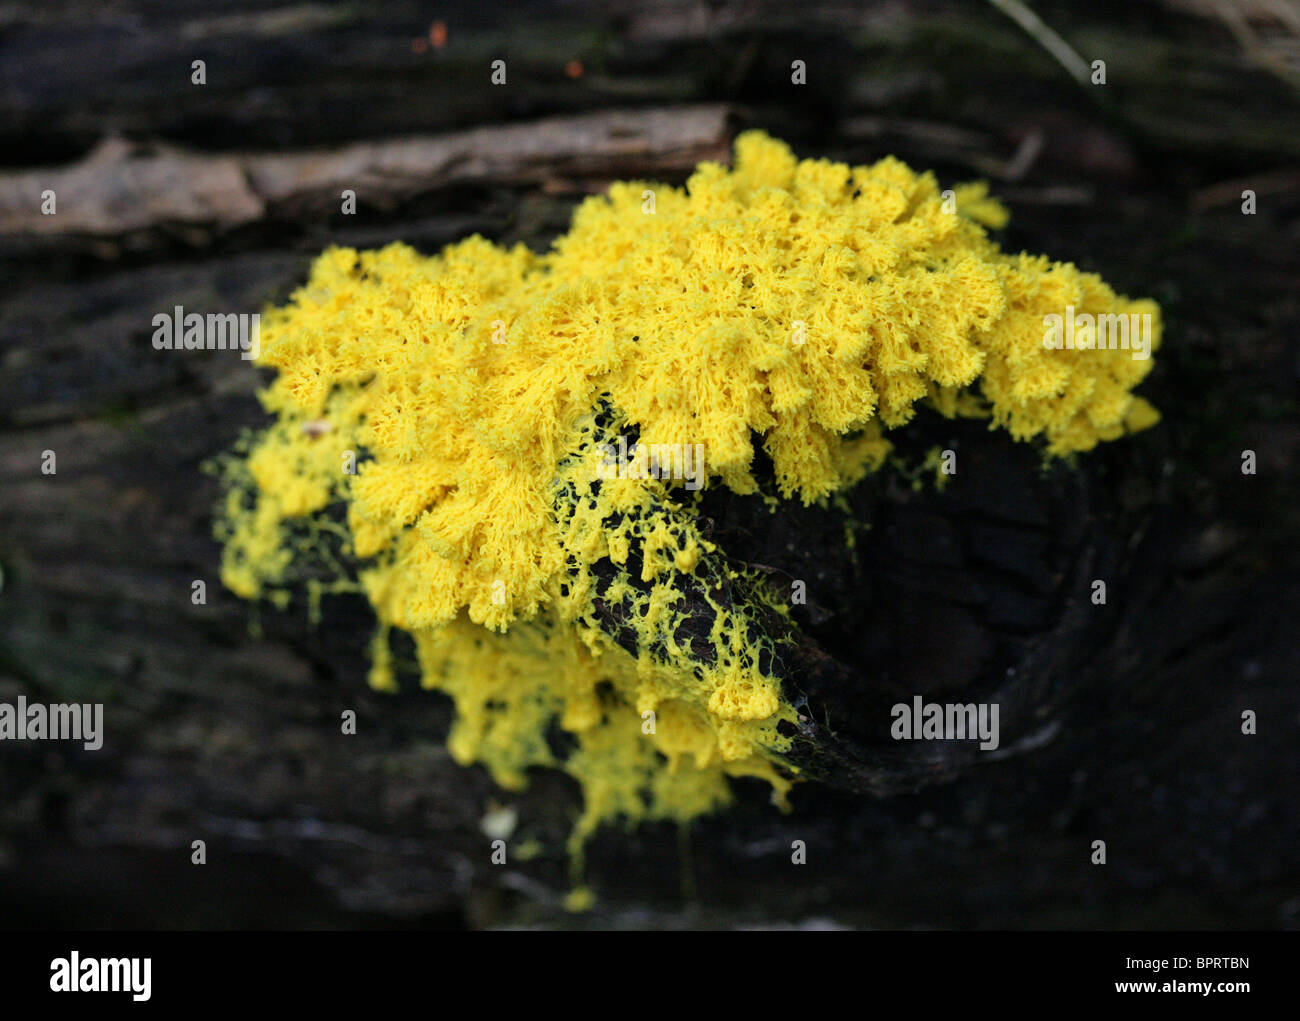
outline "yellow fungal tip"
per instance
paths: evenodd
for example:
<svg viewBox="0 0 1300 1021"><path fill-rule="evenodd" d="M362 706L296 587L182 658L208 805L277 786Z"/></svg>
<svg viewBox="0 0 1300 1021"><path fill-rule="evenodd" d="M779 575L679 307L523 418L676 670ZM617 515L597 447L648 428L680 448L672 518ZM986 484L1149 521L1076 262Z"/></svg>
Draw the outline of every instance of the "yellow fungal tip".
<svg viewBox="0 0 1300 1021"><path fill-rule="evenodd" d="M582 913L588 911L594 906L595 900L594 892L588 886L578 886L568 892L564 899L564 908L573 913Z"/></svg>

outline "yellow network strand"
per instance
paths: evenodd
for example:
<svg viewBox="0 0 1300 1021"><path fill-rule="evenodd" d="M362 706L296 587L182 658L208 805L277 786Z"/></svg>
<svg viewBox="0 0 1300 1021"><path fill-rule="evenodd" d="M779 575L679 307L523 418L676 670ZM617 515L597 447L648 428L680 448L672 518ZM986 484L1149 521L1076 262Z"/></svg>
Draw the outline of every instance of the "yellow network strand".
<svg viewBox="0 0 1300 1021"><path fill-rule="evenodd" d="M781 498L814 504L844 491L886 460L889 431L906 425L919 402L946 415L983 416L1018 440L1038 439L1051 457L1085 450L1156 422L1155 409L1131 392L1153 365L1134 351L1087 343L1088 324L1149 314L1151 348L1159 345L1159 307L1118 296L1098 277L1040 256L1003 254L984 229L1005 224L1007 212L977 184L942 193L935 179L888 157L868 167L805 159L760 132L736 141L735 168L702 163L683 189L628 181L583 202L550 253L501 248L475 236L427 257L400 243L376 251L326 250L287 306L264 314L259 363L278 372L261 399L274 420L235 467L222 522L224 583L245 598L269 595L285 585L300 524L344 504L350 553L365 563L356 580L379 618L371 684L393 687L387 631L402 628L414 637L423 684L452 696L458 713L449 748L460 763L482 762L505 787L521 788L531 766L562 767L582 783L586 805L573 837L574 852L601 822L688 819L728 803L728 776L764 776L782 799L792 779L777 763L789 744L776 727L796 715L777 678L753 608L787 612L756 583L746 604L710 600L709 655L679 646L684 585L716 592L705 572L713 549L693 517L694 486L662 467L698 450L697 482L755 494L755 442L769 455ZM607 440L631 434L661 470L611 470ZM596 601L619 607L639 652L629 652L597 626ZM1068 313L1064 343L1045 345L1045 322ZM571 751L557 751L546 738L556 727L572 736Z"/></svg>

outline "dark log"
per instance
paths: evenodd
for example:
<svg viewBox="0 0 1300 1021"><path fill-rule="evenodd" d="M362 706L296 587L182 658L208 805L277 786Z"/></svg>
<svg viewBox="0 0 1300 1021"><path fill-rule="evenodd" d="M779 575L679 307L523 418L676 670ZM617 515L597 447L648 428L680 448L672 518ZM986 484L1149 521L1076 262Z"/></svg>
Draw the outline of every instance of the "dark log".
<svg viewBox="0 0 1300 1021"><path fill-rule="evenodd" d="M869 4L586 3L504 10L493 24L471 4L440 4L449 42L435 49L422 5L275 5L220 14L187 0L138 15L130 4L88 16L80 5L8 11L0 28L0 211L0 699L104 700L108 738L99 753L66 744L0 743L0 913L11 925L733 925L1294 927L1300 923L1296 754L1297 452L1300 101L1278 68L1251 58L1229 28L1180 4L1039 2L1034 8L1085 57L1108 60L1108 85L1084 88L994 7L930 0ZM709 515L727 555L810 586L791 672L812 708L799 762L823 780L795 788L792 815L777 814L760 785L740 783L737 808L692 826L688 850L667 826L599 834L588 858L599 905L586 917L565 914L565 841L580 794L563 775L538 770L527 793L507 795L444 752L450 706L434 693L373 694L364 686L368 609L356 600L327 599L316 629L303 608L249 607L220 589L210 517L218 486L200 467L260 420L257 372L233 354L154 352L149 322L160 309L253 310L287 295L325 244L377 245L400 238L429 251L472 232L541 246L563 229L577 196L631 173L675 181L748 124L789 137L801 153L864 161L890 151L949 180L987 173L1014 210L1004 245L1069 259L1163 305L1168 338L1145 392L1166 415L1159 428L1040 473L1038 454L976 424L923 419L910 442L956 448L962 468L943 494L883 475L857 491L858 556L843 556L840 522L811 511L761 518L746 500L718 498ZM1006 739L993 757L950 744L899 746L882 733L882 709L913 694L1002 701ZM494 803L511 803L543 854L493 868L479 821ZM120 208L102 202L143 153L164 176ZM41 229L33 188L51 173L60 181L58 230ZM354 174L365 181L356 218L323 204ZM110 136L119 162L87 175L83 161ZM511 84L490 86L488 63L507 58ZM809 61L805 90L789 85L792 59ZM191 840L208 841L209 866L189 865ZM209 86L189 85L190 61L207 60ZM1110 865L1089 865L1092 840L1108 841ZM1108 580L1108 605L1090 604L1090 579ZM791 840L808 842L809 865L790 865ZM340 735L342 710L358 711L359 734ZM306 176L309 150L338 171ZM1258 189L1259 213L1241 215L1244 188ZM1258 712L1259 734L1241 734L1242 710ZM40 474L42 451L57 451L58 475ZM208 605L190 603L192 581L207 581ZM1258 454L1258 475L1240 473L1244 449Z"/></svg>

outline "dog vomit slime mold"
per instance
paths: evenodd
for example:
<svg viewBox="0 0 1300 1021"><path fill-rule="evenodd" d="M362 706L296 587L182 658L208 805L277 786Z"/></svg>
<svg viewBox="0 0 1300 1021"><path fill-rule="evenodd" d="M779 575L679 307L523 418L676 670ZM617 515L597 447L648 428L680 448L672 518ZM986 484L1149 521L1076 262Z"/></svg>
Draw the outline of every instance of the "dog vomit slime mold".
<svg viewBox="0 0 1300 1021"><path fill-rule="evenodd" d="M785 144L753 131L736 140L734 169L704 162L681 189L628 181L580 204L569 231L544 255L471 237L429 257L396 243L377 251L326 250L287 305L264 314L258 363L276 372L261 398L272 422L224 464L229 487L219 517L224 583L241 597L286 599L298 558L323 558L335 577L311 588L364 593L377 617L370 684L393 689L392 628L413 637L422 685L449 694L457 712L448 747L459 763L482 763L506 789L523 788L530 766L563 768L581 784L584 805L570 842L576 859L591 832L604 821L688 820L729 802L728 776L764 777L780 802L794 778L778 724L796 715L774 667L781 655L748 610L720 600L705 567L714 550L691 511L702 493L682 479L608 470L605 444L616 437L703 452L703 486L809 504L833 498L885 462L890 436L922 405L944 415L978 417L1059 457L1152 425L1158 413L1132 391L1153 365L1126 350L1044 345L1045 316L1150 314L1159 343L1158 306L1118 296L1097 276L1041 256L1003 253L985 232L1008 216L978 183L943 193L931 174L917 174L893 157L857 167L821 160L798 161ZM694 585L712 605L712 630L704 643L683 641L683 588ZM727 569L753 605L788 616L787 598L741 570ZM754 473L756 442L771 462L771 483Z"/></svg>

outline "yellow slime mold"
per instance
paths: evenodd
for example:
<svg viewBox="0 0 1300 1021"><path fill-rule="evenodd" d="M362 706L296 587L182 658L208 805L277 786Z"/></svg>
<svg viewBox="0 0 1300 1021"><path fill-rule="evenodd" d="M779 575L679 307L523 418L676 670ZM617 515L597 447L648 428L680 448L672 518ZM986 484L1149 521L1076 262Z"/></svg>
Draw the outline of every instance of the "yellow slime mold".
<svg viewBox="0 0 1300 1021"><path fill-rule="evenodd" d="M835 496L884 463L890 431L909 421L919 402L947 415L983 416L1018 440L1039 438L1048 456L1081 451L1155 422L1155 409L1131 392L1153 364L1126 351L1045 347L1045 316L1151 314L1159 341L1159 311L1153 302L1119 297L1098 277L1040 256L1003 254L985 233L1007 215L977 184L944 195L934 180L889 157L867 167L795 158L785 144L754 132L737 139L735 169L705 162L681 189L630 182L583 202L550 253L497 247L476 235L429 257L397 243L378 251L326 250L288 305L265 314L259 363L277 372L261 399L274 420L230 469L234 485L222 512L223 582L248 599L282 590L304 529L343 534L337 588L353 585L371 601L379 624L370 683L391 689L390 628L413 635L423 685L452 696L458 716L448 744L458 762L484 764L505 788L522 788L530 766L560 767L580 781L585 801L572 849L606 820L689 819L728 803L728 776L765 777L780 800L791 783L778 724L796 715L771 667L771 645L744 604L785 614L780 598L740 572L710 577L712 547L690 513L700 485L757 494L754 443L770 457L779 498L813 503ZM610 469L603 442L632 433L647 450L702 452L695 479ZM702 590L714 620L704 651L681 644L683 581ZM746 586L747 603L713 599L721 583ZM642 211L645 189L655 189L654 213ZM573 737L557 753L556 729Z"/></svg>

